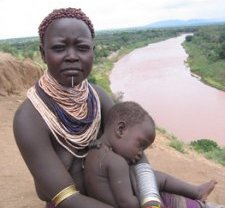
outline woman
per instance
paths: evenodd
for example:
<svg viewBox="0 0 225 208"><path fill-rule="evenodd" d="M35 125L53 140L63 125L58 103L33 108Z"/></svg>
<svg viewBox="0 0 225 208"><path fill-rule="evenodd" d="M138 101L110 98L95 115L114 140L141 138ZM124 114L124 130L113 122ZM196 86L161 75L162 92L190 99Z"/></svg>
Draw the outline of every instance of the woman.
<svg viewBox="0 0 225 208"><path fill-rule="evenodd" d="M18 109L14 118L14 133L17 144L26 163L34 179L36 190L40 199L47 202L47 207L78 208L90 207L95 208L109 208L110 206L87 196L84 188L83 179L83 160L87 153L87 148L90 141L95 140L100 135L104 125L108 111L113 105L112 99L99 87L88 83L87 78L91 71L93 62L94 52L94 31L92 23L86 15L79 9L68 8L64 9L55 10L46 17L39 26L40 46L40 50L43 60L46 64L48 69L33 87L28 90L27 98ZM156 172L156 178L160 179L162 173Z"/></svg>

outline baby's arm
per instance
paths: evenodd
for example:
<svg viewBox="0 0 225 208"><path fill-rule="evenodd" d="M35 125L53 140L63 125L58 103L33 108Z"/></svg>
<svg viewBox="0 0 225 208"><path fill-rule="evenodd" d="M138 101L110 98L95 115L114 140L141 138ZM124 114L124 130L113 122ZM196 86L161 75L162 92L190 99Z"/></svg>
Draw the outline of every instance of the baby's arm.
<svg viewBox="0 0 225 208"><path fill-rule="evenodd" d="M113 195L117 204L119 208L128 208L126 207L133 208L138 208L140 207L139 202L137 198L134 194L132 190L132 187L129 172L129 168L128 164L125 159L118 155L114 154L113 154L109 161L107 170L108 172L109 181Z"/></svg>

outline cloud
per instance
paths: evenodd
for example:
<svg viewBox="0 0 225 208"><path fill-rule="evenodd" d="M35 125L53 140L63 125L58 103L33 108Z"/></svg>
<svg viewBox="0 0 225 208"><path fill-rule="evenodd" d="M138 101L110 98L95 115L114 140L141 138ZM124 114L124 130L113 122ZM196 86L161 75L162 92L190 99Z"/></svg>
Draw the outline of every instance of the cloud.
<svg viewBox="0 0 225 208"><path fill-rule="evenodd" d="M101 29L105 29L126 27L146 25L155 21L170 19L181 19L204 18L225 18L225 7L224 0L147 0L104 0L106 1L98 0L41 0L37 1L25 0L16 1L12 0L0 0L0 25L2 29L0 33L0 38L26 37L27 36L37 36L38 27L43 18L54 9L64 7L73 7L80 8L89 16L97 30Z"/></svg>

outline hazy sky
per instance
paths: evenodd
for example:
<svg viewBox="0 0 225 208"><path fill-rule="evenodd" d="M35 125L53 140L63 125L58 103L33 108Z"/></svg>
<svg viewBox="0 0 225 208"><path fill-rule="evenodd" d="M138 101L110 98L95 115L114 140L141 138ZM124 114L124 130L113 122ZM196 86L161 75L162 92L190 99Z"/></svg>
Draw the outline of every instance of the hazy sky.
<svg viewBox="0 0 225 208"><path fill-rule="evenodd" d="M64 7L73 7L80 8L89 16L93 23L96 30L137 26L142 26L159 20L178 19L182 19L184 20L196 18L206 19L210 18L225 19L225 0L35 0L0 0L0 39L19 37L37 36L38 27L43 18L54 9Z"/></svg>

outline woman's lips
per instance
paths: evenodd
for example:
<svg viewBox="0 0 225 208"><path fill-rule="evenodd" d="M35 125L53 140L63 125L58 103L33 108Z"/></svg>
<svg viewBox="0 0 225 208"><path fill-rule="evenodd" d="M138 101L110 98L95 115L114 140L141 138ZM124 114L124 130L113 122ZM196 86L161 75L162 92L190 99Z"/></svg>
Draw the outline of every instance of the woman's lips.
<svg viewBox="0 0 225 208"><path fill-rule="evenodd" d="M69 69L64 69L63 68L62 73L68 76L74 76L78 75L83 71L81 69L77 68L67 68Z"/></svg>

